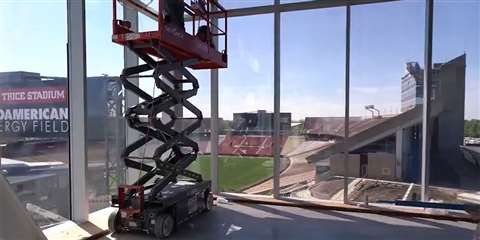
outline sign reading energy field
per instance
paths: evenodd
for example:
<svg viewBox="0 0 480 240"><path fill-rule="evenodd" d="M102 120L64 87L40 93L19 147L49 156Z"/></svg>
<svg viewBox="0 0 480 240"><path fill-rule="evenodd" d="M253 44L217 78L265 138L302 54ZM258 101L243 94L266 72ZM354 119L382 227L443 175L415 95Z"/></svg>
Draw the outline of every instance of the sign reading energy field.
<svg viewBox="0 0 480 240"><path fill-rule="evenodd" d="M47 87L23 88L0 88L0 135L6 136L29 137L65 137L69 130L68 113L68 100L66 86L49 86Z"/></svg>

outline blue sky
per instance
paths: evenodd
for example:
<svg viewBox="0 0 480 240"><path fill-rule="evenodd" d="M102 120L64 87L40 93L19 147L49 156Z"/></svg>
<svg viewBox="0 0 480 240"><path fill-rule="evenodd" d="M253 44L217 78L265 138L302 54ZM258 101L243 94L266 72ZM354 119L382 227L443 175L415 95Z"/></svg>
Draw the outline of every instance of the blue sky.
<svg viewBox="0 0 480 240"><path fill-rule="evenodd" d="M351 82L351 115L363 116L369 114L362 107L374 103L384 114L398 113L400 109L400 78L405 72L405 62L418 61L423 66L424 24L424 0L407 0L398 2L352 7ZM300 119L306 116L344 116L344 66L345 56L344 41L345 7L286 13L282 14L281 51L282 111L292 112L294 119ZM66 5L64 0L0 0L0 35L3 39L0 48L0 71L22 70L39 72L43 75L66 76ZM220 71L220 116L231 120L233 112L252 111L259 109L273 110L273 14L229 19L229 68ZM479 59L480 25L480 2L475 0L436 1L434 39L434 62L443 62L467 52L467 65L466 118L480 118L480 63ZM89 76L96 76L101 74L118 75L122 68L123 51L121 47L111 43L111 0L87 0L87 67ZM210 114L209 71L196 71L195 75L199 78L201 86L200 93L192 101L200 106L206 117ZM272 1L246 1L224 0L225 7L255 6L267 4ZM144 18L140 18L141 27L147 28L152 25ZM141 83L147 90L152 88L150 83Z"/></svg>

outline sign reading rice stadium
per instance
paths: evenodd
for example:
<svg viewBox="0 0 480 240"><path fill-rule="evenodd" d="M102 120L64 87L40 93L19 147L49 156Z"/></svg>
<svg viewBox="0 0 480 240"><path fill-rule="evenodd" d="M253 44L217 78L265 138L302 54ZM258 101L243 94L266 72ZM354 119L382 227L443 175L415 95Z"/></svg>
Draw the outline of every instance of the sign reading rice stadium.
<svg viewBox="0 0 480 240"><path fill-rule="evenodd" d="M0 72L0 139L4 142L22 141L26 138L35 139L50 139L54 138L65 139L69 137L69 131L68 84L66 77L43 76L39 73L23 71ZM90 140L104 140L106 134L122 134L124 122L121 117L123 106L123 97L121 93L122 87L118 77L110 76L95 76L86 78L86 111L86 121L94 124L87 126L87 135Z"/></svg>
<svg viewBox="0 0 480 240"><path fill-rule="evenodd" d="M68 114L67 99L68 101L67 91L65 86L45 86L47 87L24 88L0 88L0 134L5 135L28 137L59 136L65 136L69 130Z"/></svg>

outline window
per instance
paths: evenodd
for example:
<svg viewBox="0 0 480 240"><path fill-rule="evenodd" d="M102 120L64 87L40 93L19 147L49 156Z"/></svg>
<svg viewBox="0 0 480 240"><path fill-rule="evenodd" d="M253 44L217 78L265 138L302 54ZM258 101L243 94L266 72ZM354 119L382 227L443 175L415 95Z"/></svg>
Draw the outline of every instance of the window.
<svg viewBox="0 0 480 240"><path fill-rule="evenodd" d="M220 130L219 157L219 186L221 191L234 192L241 192L253 194L270 194L272 189L273 161L273 149L272 145L273 121L273 14L233 18L228 20L228 44L229 64L228 68L219 70L219 115L223 120Z"/></svg>
<svg viewBox="0 0 480 240"><path fill-rule="evenodd" d="M264 6L273 4L273 0L219 0L219 3L222 4L223 7L228 10L229 9L242 8L253 7Z"/></svg>
<svg viewBox="0 0 480 240"><path fill-rule="evenodd" d="M69 137L67 70L67 54L66 49L67 37L66 0L41 2L24 1L0 1L0 35L3 36L0 51L3 56L0 60L0 139L3 146L1 159L1 170L21 201L39 226L44 227L59 223L68 219L70 214ZM37 14L49 12L41 17Z"/></svg>
<svg viewBox="0 0 480 240"><path fill-rule="evenodd" d="M86 5L86 34L87 84L86 88L87 96L87 169L87 191L89 202L89 210L92 212L109 206L111 194L116 194L118 185L125 182L125 168L121 154L125 146L125 122L123 117L124 111L124 100L123 89L119 76L123 68L123 47L111 42L112 30L112 6L110 1L103 1L87 0ZM116 12L121 15L121 8Z"/></svg>
<svg viewBox="0 0 480 240"><path fill-rule="evenodd" d="M421 104L415 100L422 94L417 85L423 82L425 20L425 1L405 1L351 6L351 46L350 119L350 143L352 144L349 161L350 176L354 177L350 187L348 197L350 201L405 200L419 200L420 194L412 190L420 187L421 175L421 131L422 127ZM359 174L362 168L366 168L365 175Z"/></svg>
<svg viewBox="0 0 480 240"><path fill-rule="evenodd" d="M281 13L281 114L289 116L289 122L281 126L281 158L280 195L308 199L343 200L343 167L336 167L343 164L343 157L334 160L313 154L330 145L341 144L344 135L343 131L345 112L345 8L330 8L304 11Z"/></svg>
<svg viewBox="0 0 480 240"><path fill-rule="evenodd" d="M479 49L480 5L479 1L453 1L435 0L434 5L433 54L433 81L436 86L432 93L435 97L432 101L432 135L430 169L430 183L428 194L431 200L453 203L461 203L465 193L480 191L480 151L478 146L480 142L480 72L479 68L480 64Z"/></svg>

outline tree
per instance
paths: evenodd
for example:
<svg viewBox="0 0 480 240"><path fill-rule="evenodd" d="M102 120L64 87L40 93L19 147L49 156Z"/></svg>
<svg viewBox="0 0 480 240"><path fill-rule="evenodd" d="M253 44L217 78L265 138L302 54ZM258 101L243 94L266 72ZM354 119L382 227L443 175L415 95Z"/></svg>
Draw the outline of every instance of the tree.
<svg viewBox="0 0 480 240"><path fill-rule="evenodd" d="M465 120L464 129L464 133L465 137L472 137L479 138L480 136L480 120L476 119L471 119L473 120Z"/></svg>

